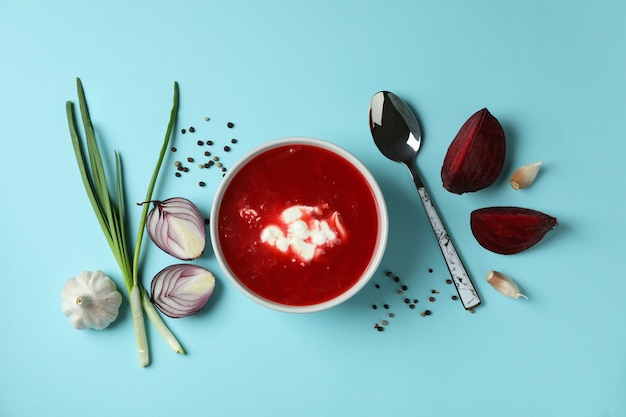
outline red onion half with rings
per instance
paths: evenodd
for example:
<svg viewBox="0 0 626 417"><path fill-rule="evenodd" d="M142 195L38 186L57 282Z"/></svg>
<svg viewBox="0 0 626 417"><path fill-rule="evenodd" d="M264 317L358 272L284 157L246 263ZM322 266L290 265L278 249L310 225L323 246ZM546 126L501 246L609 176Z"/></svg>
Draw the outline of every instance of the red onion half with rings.
<svg viewBox="0 0 626 417"><path fill-rule="evenodd" d="M151 300L156 307L164 314L172 318L180 318L192 315L200 310L210 300L215 288L215 278L211 272L199 266L190 264L175 264L167 267L160 271L153 279L151 285Z"/></svg>
<svg viewBox="0 0 626 417"><path fill-rule="evenodd" d="M184 198L177 197L161 201L152 201L154 206L147 216L146 223L146 230L152 241L161 249L170 255L182 260L194 260L201 256L206 246L206 228L204 220L198 208L190 201Z"/></svg>

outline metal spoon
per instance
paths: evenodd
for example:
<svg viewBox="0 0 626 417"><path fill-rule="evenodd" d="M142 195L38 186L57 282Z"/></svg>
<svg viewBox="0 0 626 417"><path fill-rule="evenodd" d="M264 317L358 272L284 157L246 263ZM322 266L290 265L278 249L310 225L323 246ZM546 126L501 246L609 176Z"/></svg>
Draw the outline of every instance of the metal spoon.
<svg viewBox="0 0 626 417"><path fill-rule="evenodd" d="M478 294L433 204L418 173L415 163L415 158L421 143L421 129L414 114L405 102L391 92L381 90L372 97L369 110L369 117L370 129L375 142L381 153L391 160L402 163L407 166L412 176L443 255L464 308L468 310L477 307L481 302Z"/></svg>

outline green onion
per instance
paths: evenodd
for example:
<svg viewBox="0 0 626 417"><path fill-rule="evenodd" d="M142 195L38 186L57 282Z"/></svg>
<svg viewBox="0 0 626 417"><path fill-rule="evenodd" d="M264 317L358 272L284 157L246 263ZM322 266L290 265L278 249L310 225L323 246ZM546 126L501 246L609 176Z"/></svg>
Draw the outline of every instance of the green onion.
<svg viewBox="0 0 626 417"><path fill-rule="evenodd" d="M72 101L66 102L66 110L72 143L85 189L93 209L107 241L120 268L129 297L141 366L147 366L150 360L144 320L144 312L160 334L174 352L184 354L181 346L151 302L141 283L139 275L139 265L140 253L148 210L148 205L144 205L139 224L135 246L131 256L131 246L126 232L127 226L124 211L122 171L119 154L115 151L115 181L111 185L107 180L103 162L97 143L81 80L77 77L77 86L78 98L85 138L83 140L78 132L76 115ZM179 97L178 84L174 82L174 93L173 104L166 133L157 162L144 201L151 201L156 182L171 136L177 114Z"/></svg>

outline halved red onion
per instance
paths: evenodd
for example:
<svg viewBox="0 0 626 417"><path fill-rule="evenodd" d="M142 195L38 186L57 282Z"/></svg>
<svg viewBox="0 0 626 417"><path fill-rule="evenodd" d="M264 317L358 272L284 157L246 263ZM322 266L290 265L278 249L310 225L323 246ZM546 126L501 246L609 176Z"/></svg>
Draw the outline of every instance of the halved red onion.
<svg viewBox="0 0 626 417"><path fill-rule="evenodd" d="M209 300L214 292L215 284L215 279L212 273L204 268L196 265L188 264L176 264L167 267L160 271L153 279L151 285L151 300L156 307L164 314L173 318L182 318L193 314L199 311Z"/></svg>
<svg viewBox="0 0 626 417"><path fill-rule="evenodd" d="M147 216L146 229L153 242L161 249L167 253L181 260L193 260L201 256L206 246L206 228L204 220L198 208L189 200L177 197L161 201L153 201L154 206Z"/></svg>

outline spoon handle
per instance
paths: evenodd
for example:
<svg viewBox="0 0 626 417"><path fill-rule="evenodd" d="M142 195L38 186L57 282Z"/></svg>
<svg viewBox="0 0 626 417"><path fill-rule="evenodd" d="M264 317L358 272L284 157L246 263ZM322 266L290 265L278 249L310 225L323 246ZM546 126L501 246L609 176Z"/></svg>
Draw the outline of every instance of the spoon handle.
<svg viewBox="0 0 626 417"><path fill-rule="evenodd" d="M438 213L431 199L414 167L410 167L417 190L426 212L451 275L460 299L465 309L469 310L476 307L482 303L468 273L465 268L457 251L454 246Z"/></svg>

